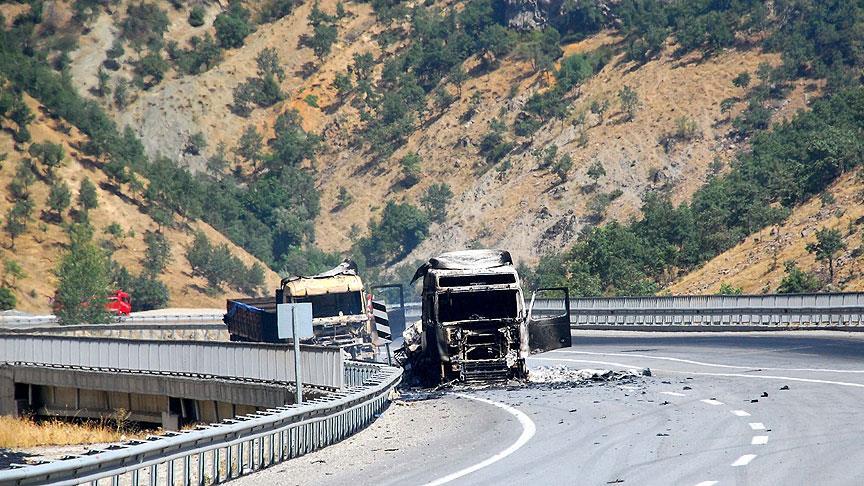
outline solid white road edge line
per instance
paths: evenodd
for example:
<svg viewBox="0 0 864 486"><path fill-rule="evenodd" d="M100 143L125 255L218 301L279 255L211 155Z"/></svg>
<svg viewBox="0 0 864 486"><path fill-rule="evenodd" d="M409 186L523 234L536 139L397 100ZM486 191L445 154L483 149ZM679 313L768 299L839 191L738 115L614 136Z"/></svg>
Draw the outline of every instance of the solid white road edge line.
<svg viewBox="0 0 864 486"><path fill-rule="evenodd" d="M765 427L763 423L759 422L755 423L749 423L750 428L755 431L756 430L765 430Z"/></svg>
<svg viewBox="0 0 864 486"><path fill-rule="evenodd" d="M806 368L777 368L754 366L729 365L703 362L688 359L640 354L622 353L605 353L581 351L576 351L564 349L560 349L549 352L553 354L575 354L601 356L634 357L677 362L701 366L744 370L759 369L769 371L788 371L811 372L850 373L855 373L859 374L864 373L864 370L836 369Z"/></svg>
<svg viewBox="0 0 864 486"><path fill-rule="evenodd" d="M734 462L730 465L733 467L747 466L756 456L755 454L745 454L740 457Z"/></svg>
<svg viewBox="0 0 864 486"><path fill-rule="evenodd" d="M713 486L719 483L717 482L719 481L704 481L699 483L695 486Z"/></svg>
<svg viewBox="0 0 864 486"><path fill-rule="evenodd" d="M752 415L743 410L733 410L730 412L734 415L741 417L747 417Z"/></svg>
<svg viewBox="0 0 864 486"><path fill-rule="evenodd" d="M752 438L751 445L763 445L767 444L769 437L770 436L765 435L761 435L759 436L755 436Z"/></svg>
<svg viewBox="0 0 864 486"><path fill-rule="evenodd" d="M860 388L864 388L864 383L857 383L792 377L772 375L763 375L732 373L714 373L654 368L655 371L660 371L673 373L703 376L734 377L757 379L778 380L824 384L828 384ZM598 364L622 367L629 369L639 368L639 366L612 362L590 360L559 358L530 358L536 360Z"/></svg>
<svg viewBox="0 0 864 486"><path fill-rule="evenodd" d="M718 401L713 399L702 399L701 402L711 405L723 405L723 402Z"/></svg>
<svg viewBox="0 0 864 486"><path fill-rule="evenodd" d="M503 459L522 447L533 437L536 431L536 427L533 421L524 413L506 404L462 393L455 393L456 396L485 403L502 409L517 418L523 429L521 434L517 440L507 448L483 461L425 484L424 486L436 486L445 484L460 478L491 465Z"/></svg>

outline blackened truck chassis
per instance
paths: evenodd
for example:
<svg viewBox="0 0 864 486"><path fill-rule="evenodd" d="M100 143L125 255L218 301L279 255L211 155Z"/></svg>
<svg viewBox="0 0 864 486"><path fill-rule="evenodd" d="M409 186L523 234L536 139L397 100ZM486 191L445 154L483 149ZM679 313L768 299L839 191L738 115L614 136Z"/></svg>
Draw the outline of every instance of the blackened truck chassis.
<svg viewBox="0 0 864 486"><path fill-rule="evenodd" d="M502 319L482 321L463 321L443 324L440 328L445 336L439 336L437 342L447 348L439 351L443 363L449 363L450 370L444 370L443 375L458 373L458 377L464 381L498 381L513 377L520 377L524 375L524 359L519 357L519 323L517 319Z"/></svg>

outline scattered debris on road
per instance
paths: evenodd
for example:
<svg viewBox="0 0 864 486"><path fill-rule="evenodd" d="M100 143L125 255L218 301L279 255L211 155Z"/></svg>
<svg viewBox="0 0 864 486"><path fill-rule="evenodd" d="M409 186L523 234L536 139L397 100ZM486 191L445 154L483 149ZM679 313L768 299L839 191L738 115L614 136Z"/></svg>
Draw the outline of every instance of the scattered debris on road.
<svg viewBox="0 0 864 486"><path fill-rule="evenodd" d="M788 385L785 385L781 387L780 390L788 390L790 389Z"/></svg>
<svg viewBox="0 0 864 486"><path fill-rule="evenodd" d="M528 383L578 385L594 382L621 382L628 383L635 382L639 376L651 376L650 369L646 368L642 370L631 369L618 371L606 369L573 369L563 365L546 366L531 370L528 375Z"/></svg>

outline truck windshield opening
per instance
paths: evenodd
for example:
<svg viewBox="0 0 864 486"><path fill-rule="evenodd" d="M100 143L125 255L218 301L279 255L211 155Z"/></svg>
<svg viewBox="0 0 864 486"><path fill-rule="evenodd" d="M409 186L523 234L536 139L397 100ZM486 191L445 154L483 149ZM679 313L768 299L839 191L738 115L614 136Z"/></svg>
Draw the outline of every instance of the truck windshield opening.
<svg viewBox="0 0 864 486"><path fill-rule="evenodd" d="M320 318L338 316L340 312L344 315L356 315L364 313L361 293L359 292L352 292L328 294L303 297L297 297L293 300L298 303L311 303L313 311L313 318Z"/></svg>
<svg viewBox="0 0 864 486"><path fill-rule="evenodd" d="M438 317L441 322L450 322L472 320L507 319L517 318L517 290L496 290L492 291L447 293L438 294Z"/></svg>
<svg viewBox="0 0 864 486"><path fill-rule="evenodd" d="M470 275L445 276L439 277L439 287L459 287L466 286L513 284L517 283L515 274L503 273L504 274Z"/></svg>

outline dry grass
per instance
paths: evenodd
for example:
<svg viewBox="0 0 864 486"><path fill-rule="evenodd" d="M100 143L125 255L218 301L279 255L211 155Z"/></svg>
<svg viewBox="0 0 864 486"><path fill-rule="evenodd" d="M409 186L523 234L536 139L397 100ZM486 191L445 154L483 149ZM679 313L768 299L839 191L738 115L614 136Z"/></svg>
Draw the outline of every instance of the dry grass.
<svg viewBox="0 0 864 486"><path fill-rule="evenodd" d="M53 419L37 421L30 417L17 418L6 416L0 416L0 448L23 448L53 445L70 445L114 442L127 439L143 437L147 434L136 431L125 430L106 423L90 422L74 423Z"/></svg>

